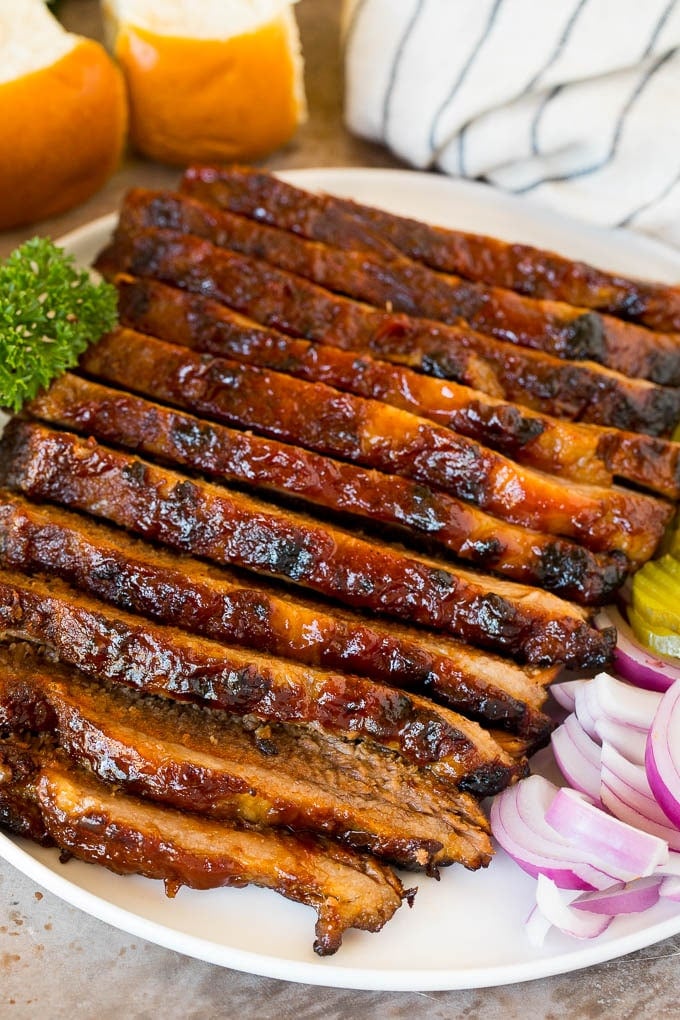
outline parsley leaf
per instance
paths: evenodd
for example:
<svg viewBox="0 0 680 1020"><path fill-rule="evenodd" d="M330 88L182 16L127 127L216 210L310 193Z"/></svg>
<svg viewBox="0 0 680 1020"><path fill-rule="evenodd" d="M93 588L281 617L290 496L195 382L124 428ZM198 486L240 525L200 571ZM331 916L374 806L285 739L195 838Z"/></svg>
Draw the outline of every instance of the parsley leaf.
<svg viewBox="0 0 680 1020"><path fill-rule="evenodd" d="M115 288L107 283L94 283L87 271L76 269L74 259L47 239L35 237L16 249L0 267L0 405L15 411L65 370L74 366L87 346L113 327L117 320L117 300Z"/></svg>

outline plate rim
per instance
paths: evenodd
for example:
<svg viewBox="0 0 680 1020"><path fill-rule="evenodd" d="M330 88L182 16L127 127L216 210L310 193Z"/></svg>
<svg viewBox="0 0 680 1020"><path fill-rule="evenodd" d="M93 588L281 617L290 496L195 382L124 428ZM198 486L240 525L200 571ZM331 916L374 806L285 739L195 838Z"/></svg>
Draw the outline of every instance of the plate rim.
<svg viewBox="0 0 680 1020"><path fill-rule="evenodd" d="M618 958L655 944L680 933L680 913L606 943L588 942L580 952L561 956L491 967L442 970L396 971L374 968L339 967L325 959L294 961L221 944L176 930L118 905L63 876L39 858L45 853L57 858L58 852L55 848L23 847L24 840L0 832L0 858L68 904L119 930L159 946L202 961L254 975L316 986L371 991L453 991L505 986L573 972ZM442 975L458 975L460 980L446 978L442 984Z"/></svg>
<svg viewBox="0 0 680 1020"><path fill-rule="evenodd" d="M197 959L260 976L320 986L377 991L426 991L471 989L513 984L575 971L622 956L680 933L680 913L610 940L587 942L582 949L519 962L481 967L398 970L381 967L350 967L319 959L293 960L230 946L190 934L131 911L67 878L40 858L49 857L56 866L56 854L0 833L0 857L63 901L112 926L163 947ZM526 219L569 223L571 230L595 231L604 241L632 244L643 259L645 250L677 264L680 280L680 253L659 241L627 231L612 230L579 223L474 182L460 181L419 171L368 167L320 167L276 172L282 177L301 186L324 188L324 181L391 178L410 181L408 186L436 182L436 187L484 202L491 200L516 207ZM116 224L116 211L83 224L57 239L56 243L67 248L88 243L101 243Z"/></svg>

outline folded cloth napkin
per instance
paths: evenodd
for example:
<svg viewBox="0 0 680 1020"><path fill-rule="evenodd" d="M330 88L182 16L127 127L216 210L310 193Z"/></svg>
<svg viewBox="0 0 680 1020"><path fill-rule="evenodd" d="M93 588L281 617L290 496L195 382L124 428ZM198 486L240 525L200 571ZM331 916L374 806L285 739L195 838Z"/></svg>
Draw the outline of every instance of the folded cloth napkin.
<svg viewBox="0 0 680 1020"><path fill-rule="evenodd" d="M365 137L384 142L401 158L419 168L439 169L451 175L484 181L579 218L602 225L632 227L680 246L680 0L394 0L345 0L343 13L346 83L345 111L348 128Z"/></svg>

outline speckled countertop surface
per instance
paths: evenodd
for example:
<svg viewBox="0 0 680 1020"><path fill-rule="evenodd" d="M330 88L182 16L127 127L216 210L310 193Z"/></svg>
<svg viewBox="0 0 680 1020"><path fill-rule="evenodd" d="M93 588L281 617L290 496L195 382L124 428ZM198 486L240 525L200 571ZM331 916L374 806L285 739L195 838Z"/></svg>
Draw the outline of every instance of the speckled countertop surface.
<svg viewBox="0 0 680 1020"><path fill-rule="evenodd" d="M183 957L110 928L58 900L0 861L0 1017L7 1020L77 1018L196 1018L235 1017L343 1020L350 1017L419 1018L467 1017L482 1020L518 1017L573 1018L675 1018L680 1016L680 936L619 960L576 973L518 985L474 991L411 993L376 993L317 988L250 976ZM341 124L341 67L337 43L340 0L301 0L297 9L306 57L310 119L291 144L267 161L272 168L315 166L399 166L384 150L350 137ZM130 158L100 193L80 208L40 226L40 231L55 237L116 208L125 189L132 184L162 187L176 183L178 171ZM98 3L93 0L64 0L59 11L70 29L90 35L99 35ZM0 234L1 257L35 230Z"/></svg>

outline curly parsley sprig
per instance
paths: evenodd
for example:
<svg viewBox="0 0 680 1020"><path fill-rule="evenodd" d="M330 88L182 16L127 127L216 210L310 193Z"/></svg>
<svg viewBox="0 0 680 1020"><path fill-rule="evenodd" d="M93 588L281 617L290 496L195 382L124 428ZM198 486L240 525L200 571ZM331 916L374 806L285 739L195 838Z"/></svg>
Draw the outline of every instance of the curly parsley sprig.
<svg viewBox="0 0 680 1020"><path fill-rule="evenodd" d="M114 326L117 320L117 301L115 288L104 282L94 283L87 271L77 269L73 258L48 240L35 237L17 248L0 267L0 405L15 412L60 374L77 363L78 358L88 345Z"/></svg>

